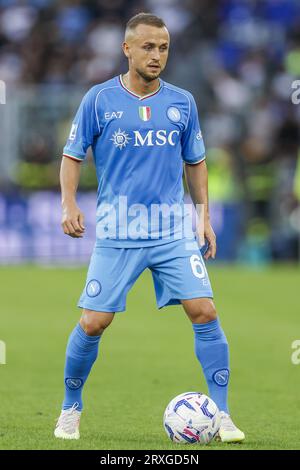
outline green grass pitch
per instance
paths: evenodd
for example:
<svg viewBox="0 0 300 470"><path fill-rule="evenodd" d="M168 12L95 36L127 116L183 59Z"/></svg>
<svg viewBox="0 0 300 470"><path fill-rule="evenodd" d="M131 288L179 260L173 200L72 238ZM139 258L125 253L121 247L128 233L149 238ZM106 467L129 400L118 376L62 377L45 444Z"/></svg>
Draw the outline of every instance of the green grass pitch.
<svg viewBox="0 0 300 470"><path fill-rule="evenodd" d="M231 449L299 449L300 395L300 367L291 363L292 341L300 338L299 318L300 270L292 267L277 267L260 270L238 267L221 267L210 264L209 271L215 294L215 302L231 347L230 409L234 420L247 435L243 445L227 445L214 442L204 447L175 445L168 440L162 425L163 412L170 399L182 392L197 390L207 392L203 376L193 351L193 334L191 326L180 306L157 310L150 272L144 272L128 296L126 313L119 313L101 340L99 357L84 391L85 410L82 417L80 441L59 441L53 438L53 430L62 400L64 356L67 337L79 318L80 310L75 306L85 280L86 269L37 268L33 266L0 268L0 281L2 286L0 336L7 346L7 364L0 367L1 416L0 449L144 449L148 450Z"/></svg>

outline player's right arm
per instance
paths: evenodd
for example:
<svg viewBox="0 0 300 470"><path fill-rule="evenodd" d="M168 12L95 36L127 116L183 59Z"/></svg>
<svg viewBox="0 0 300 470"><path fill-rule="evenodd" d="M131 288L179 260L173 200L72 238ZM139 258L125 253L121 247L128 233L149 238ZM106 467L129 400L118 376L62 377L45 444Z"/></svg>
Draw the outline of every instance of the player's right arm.
<svg viewBox="0 0 300 470"><path fill-rule="evenodd" d="M84 233L84 217L76 202L76 194L79 182L81 166L81 162L85 159L86 152L100 132L100 128L98 119L96 115L95 103L95 99L97 95L97 87L93 87L85 95L80 105L73 121L69 137L63 152L63 157L60 172L60 179L62 198L62 227L65 234L75 238L81 238Z"/></svg>
<svg viewBox="0 0 300 470"><path fill-rule="evenodd" d="M62 200L62 221L61 223L64 233L74 238L82 238L85 229L84 224L84 216L83 214L77 205L76 200L76 194L80 177L81 163L67 157L63 157L60 170L60 180Z"/></svg>

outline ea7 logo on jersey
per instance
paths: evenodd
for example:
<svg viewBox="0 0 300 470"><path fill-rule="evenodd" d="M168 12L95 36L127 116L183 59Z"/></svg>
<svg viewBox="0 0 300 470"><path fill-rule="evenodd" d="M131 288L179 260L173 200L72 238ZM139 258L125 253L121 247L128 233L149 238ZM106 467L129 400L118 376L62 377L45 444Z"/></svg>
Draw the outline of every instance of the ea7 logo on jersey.
<svg viewBox="0 0 300 470"><path fill-rule="evenodd" d="M115 119L120 119L122 117L123 113L123 111L118 111L114 112L108 112L104 113L104 116L106 120Z"/></svg>

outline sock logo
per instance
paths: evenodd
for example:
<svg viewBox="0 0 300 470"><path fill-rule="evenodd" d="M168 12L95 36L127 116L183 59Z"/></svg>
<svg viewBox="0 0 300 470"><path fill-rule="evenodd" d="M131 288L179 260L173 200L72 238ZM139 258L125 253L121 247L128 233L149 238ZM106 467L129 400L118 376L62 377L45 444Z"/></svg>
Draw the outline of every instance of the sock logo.
<svg viewBox="0 0 300 470"><path fill-rule="evenodd" d="M227 386L229 379L229 370L227 369L218 369L213 375L213 379L216 384L220 386Z"/></svg>
<svg viewBox="0 0 300 470"><path fill-rule="evenodd" d="M83 380L79 378L66 378L65 382L67 387L72 390L76 390L80 388L83 384Z"/></svg>
<svg viewBox="0 0 300 470"><path fill-rule="evenodd" d="M86 287L86 292L89 297L95 297L100 294L101 290L101 285L99 281L95 279L93 279L89 281Z"/></svg>

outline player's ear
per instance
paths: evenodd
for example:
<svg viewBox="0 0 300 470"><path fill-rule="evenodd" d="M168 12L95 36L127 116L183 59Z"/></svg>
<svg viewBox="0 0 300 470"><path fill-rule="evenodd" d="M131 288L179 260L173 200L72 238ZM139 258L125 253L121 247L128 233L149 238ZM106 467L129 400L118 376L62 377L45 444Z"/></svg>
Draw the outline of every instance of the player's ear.
<svg viewBox="0 0 300 470"><path fill-rule="evenodd" d="M127 43L125 41L122 45L122 48L124 53L127 58L129 58L129 47Z"/></svg>

